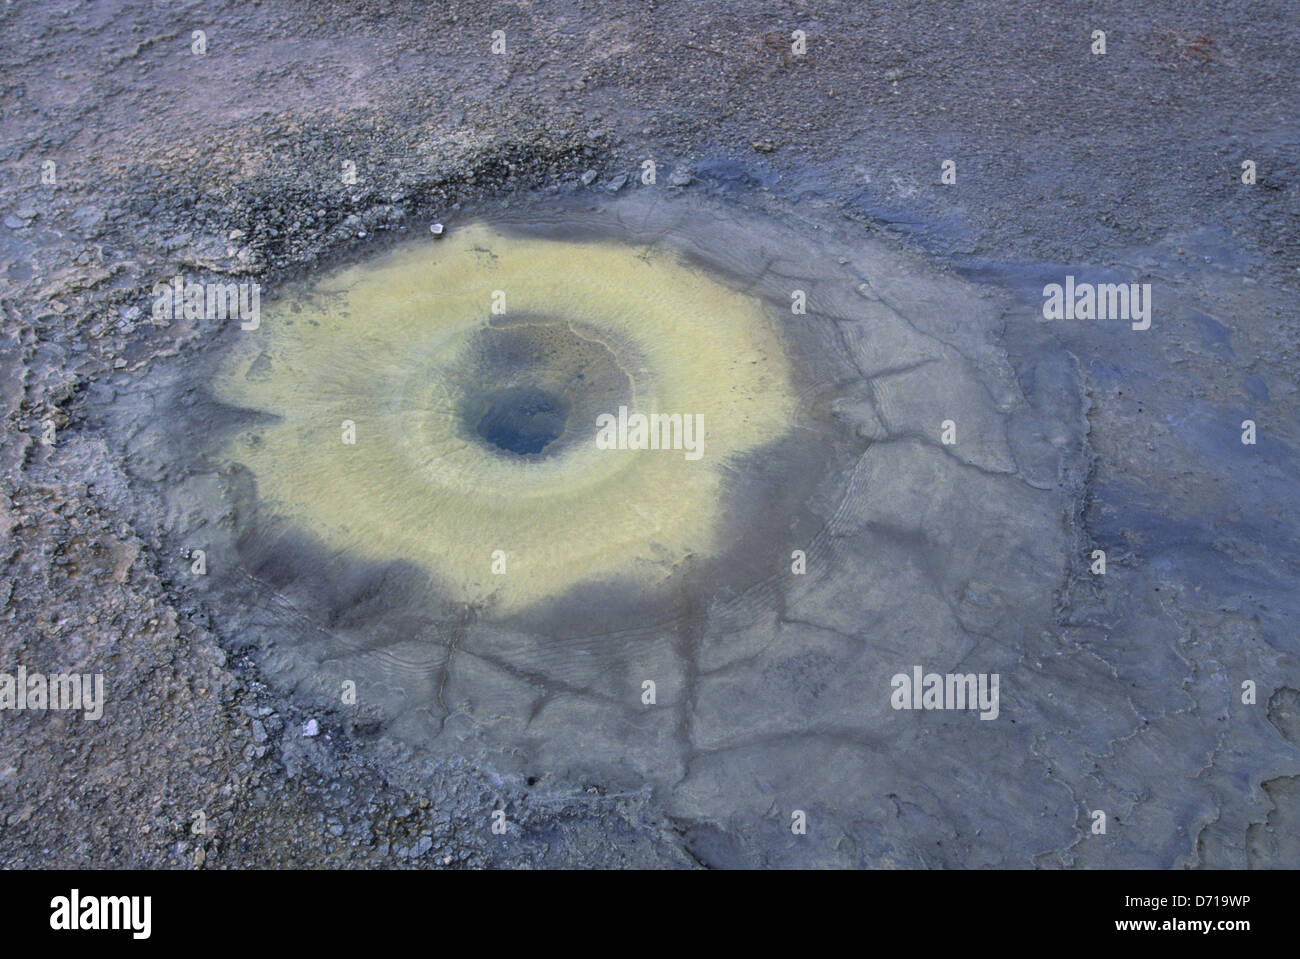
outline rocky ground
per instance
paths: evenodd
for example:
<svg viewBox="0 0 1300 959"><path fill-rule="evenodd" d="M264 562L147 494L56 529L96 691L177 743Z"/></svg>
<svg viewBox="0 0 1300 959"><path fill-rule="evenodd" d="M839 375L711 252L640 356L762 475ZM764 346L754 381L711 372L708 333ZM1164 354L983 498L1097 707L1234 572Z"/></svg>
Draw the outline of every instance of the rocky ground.
<svg viewBox="0 0 1300 959"><path fill-rule="evenodd" d="M171 580L162 518L142 523L114 436L91 428L93 387L118 376L148 389L151 364L202 353L217 336L210 323L146 323L153 283L179 272L277 282L359 256L395 238L541 193L604 199L638 189L643 160L654 159L664 193L771 212L911 249L947 275L994 287L1011 305L1003 347L1012 367L1044 337L1074 358L1087 403L1087 472L1066 534L1084 545L1106 544L1124 576L1100 589L1082 576L1065 577L1055 598L1055 632L1069 652L1096 662L1131 689L1119 720L1069 740L1070 709L1026 741L1044 783L1093 783L1146 830L1109 852L1081 844L1082 826L1000 857L979 845L851 856L851 865L1300 866L1296 549L1297 429L1297 37L1300 21L1288 3L642 3L125 3L8 4L0 15L0 260L3 266L0 667L111 676L112 721L93 723L61 713L0 715L0 863L6 866L672 866L783 863L744 831L683 820L655 791L500 775L472 758L431 763L347 715L310 709L268 680L203 603ZM1150 345L1080 326L1026 327L1044 284L1067 273L1111 270L1157 284L1163 312ZM1242 461L1237 422L1259 422L1258 459ZM1243 714L1235 690L1244 677L1259 681L1260 705ZM487 810L506 808L513 827L503 840L487 828ZM789 34L806 31L808 55L791 56ZM944 159L957 161L957 186L939 184ZM1027 397L1055 386L1027 377L1019 385ZM1242 160L1257 163L1257 183L1240 183ZM1106 31L1106 55L1090 52L1095 29ZM490 52L495 30L505 31L506 54ZM356 183L341 182L344 161L356 163Z"/></svg>

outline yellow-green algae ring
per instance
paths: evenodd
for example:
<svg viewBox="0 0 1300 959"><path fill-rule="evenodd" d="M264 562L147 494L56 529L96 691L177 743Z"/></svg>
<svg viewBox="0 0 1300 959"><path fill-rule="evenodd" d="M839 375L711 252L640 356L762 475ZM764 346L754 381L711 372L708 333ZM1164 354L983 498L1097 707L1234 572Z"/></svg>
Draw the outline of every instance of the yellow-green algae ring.
<svg viewBox="0 0 1300 959"><path fill-rule="evenodd" d="M252 471L262 506L320 540L330 550L378 560L406 560L425 568L451 599L513 611L590 581L624 581L646 589L665 580L686 556L718 553L729 478L739 459L789 431L796 407L790 368L772 321L756 299L727 288L669 253L599 242L573 242L512 236L475 223L441 241L405 246L373 262L344 269L270 308L259 331L242 339L217 377L216 392L227 403L270 414L253 444L231 440L225 453ZM619 404L646 414L661 412L703 416L704 457L692 461L680 452L598 449L595 415L615 412ZM492 442L492 429L525 427L526 452L512 451ZM355 444L345 442L344 422L355 424Z"/></svg>

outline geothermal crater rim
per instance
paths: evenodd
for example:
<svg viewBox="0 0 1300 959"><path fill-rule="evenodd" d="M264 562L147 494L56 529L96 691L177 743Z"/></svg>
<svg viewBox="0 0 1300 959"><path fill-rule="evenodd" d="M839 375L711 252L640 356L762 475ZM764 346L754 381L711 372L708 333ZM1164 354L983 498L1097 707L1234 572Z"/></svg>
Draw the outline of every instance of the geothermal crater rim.
<svg viewBox="0 0 1300 959"><path fill-rule="evenodd" d="M488 323L472 331L470 345L451 360L451 368L441 371L465 385L455 402L466 436L511 460L559 457L592 440L596 415L620 404L631 403L636 394L626 364L594 328L583 330L580 324L553 316L527 316L502 323Z"/></svg>

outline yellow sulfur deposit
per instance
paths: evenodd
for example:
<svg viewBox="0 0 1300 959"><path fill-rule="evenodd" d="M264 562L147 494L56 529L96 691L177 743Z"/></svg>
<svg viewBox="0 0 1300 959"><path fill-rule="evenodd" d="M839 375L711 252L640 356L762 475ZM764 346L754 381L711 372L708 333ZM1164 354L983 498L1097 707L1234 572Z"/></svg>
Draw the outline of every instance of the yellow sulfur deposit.
<svg viewBox="0 0 1300 959"><path fill-rule="evenodd" d="M270 415L232 437L226 454L252 471L263 508L312 534L329 550L377 560L407 560L427 569L448 598L510 612L584 582L619 581L647 587L661 582L684 557L719 551L729 478L740 459L789 431L795 406L789 365L773 322L756 299L731 290L667 252L613 244L518 237L475 223L440 241L408 245L374 262L341 270L264 311L261 329L243 333L216 382L222 401ZM610 449L596 443L598 418L617 416L622 408L645 417L679 415L703 426L702 456L664 449Z"/></svg>

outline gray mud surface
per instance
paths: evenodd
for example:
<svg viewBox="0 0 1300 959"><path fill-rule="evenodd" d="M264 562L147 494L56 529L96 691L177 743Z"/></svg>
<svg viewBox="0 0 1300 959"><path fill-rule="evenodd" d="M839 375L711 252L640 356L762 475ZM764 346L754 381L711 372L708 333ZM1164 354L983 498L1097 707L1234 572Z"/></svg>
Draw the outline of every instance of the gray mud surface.
<svg viewBox="0 0 1300 959"><path fill-rule="evenodd" d="M0 711L0 865L7 867L1045 867L1260 868L1300 866L1300 563L1297 356L1300 17L1291 3L472 3L12 4L0 11L0 272L0 405L0 671L103 673L109 695L102 721L62 712ZM268 512L219 442L249 420L212 399L212 374L242 331L215 320L149 322L153 286L174 276L258 281L272 296L306 279L479 218L528 235L591 236L673 250L788 320L789 290L806 289L810 313L781 334L798 374L801 430L751 462L729 497L729 546L649 599L602 587L508 616L450 602L410 566L335 555ZM1000 715L890 709L890 677L912 669L1000 674ZM1044 320L1042 288L1065 279L1152 284L1151 329L1116 320ZM188 575L195 537L209 545L213 575ZM332 690L358 680L359 704L342 707ZM807 551L808 574L788 576L790 550ZM645 677L659 684L655 707L639 701ZM807 55L789 54L795 29L807 32ZM492 31L506 31L507 54L490 54ZM945 419L958 422L957 444L939 441ZM1106 30L1106 55L1089 51L1094 29ZM957 184L940 184L945 159L957 163ZM1240 182L1242 160L1257 163L1257 183Z"/></svg>

